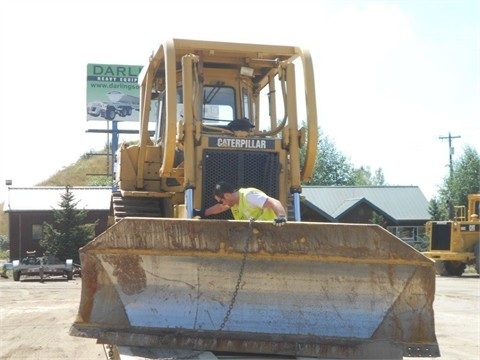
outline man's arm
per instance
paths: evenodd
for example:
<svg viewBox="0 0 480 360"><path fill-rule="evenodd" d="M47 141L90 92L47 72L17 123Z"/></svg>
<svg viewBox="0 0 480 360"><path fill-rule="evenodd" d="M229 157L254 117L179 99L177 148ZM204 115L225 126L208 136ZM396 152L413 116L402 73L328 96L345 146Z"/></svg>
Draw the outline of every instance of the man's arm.
<svg viewBox="0 0 480 360"><path fill-rule="evenodd" d="M226 205L218 203L210 207L205 210L204 215L205 216L215 215L221 213L230 209L230 207Z"/></svg>
<svg viewBox="0 0 480 360"><path fill-rule="evenodd" d="M285 217L286 219L286 212L283 206L280 201L276 199L271 197L267 197L267 199L264 203L263 208L269 208L273 210L277 216L278 217Z"/></svg>

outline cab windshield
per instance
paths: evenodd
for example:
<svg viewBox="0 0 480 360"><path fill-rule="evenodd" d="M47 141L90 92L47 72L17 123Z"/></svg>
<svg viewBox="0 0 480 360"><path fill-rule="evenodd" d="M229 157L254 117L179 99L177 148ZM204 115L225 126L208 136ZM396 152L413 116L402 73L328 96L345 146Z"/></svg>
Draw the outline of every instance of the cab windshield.
<svg viewBox="0 0 480 360"><path fill-rule="evenodd" d="M220 126L225 126L233 120L235 119L235 93L233 87L215 86L207 86L209 85L203 87L203 99L204 99L202 107L202 120L205 125ZM183 105L182 88L178 87L177 90L177 110L179 113L179 119L183 118Z"/></svg>

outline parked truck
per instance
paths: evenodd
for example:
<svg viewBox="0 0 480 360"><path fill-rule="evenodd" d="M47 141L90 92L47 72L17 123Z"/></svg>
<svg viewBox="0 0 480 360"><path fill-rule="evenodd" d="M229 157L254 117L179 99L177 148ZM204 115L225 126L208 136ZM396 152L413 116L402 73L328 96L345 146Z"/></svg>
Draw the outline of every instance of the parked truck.
<svg viewBox="0 0 480 360"><path fill-rule="evenodd" d="M312 59L308 50L293 46L269 45L174 39L161 45L140 73L141 97L139 143L122 145L117 154L117 190L112 194L110 227L80 250L82 270L82 289L78 315L70 330L70 335L94 338L107 347L111 356L126 354L155 358L200 358L205 351L212 358L224 356L401 359L405 356L439 357L440 353L435 334L433 307L435 288L435 263L378 225L301 222L302 183L312 177L318 142L316 99ZM214 204L213 187L220 179L240 187L257 187L281 201L289 211L288 221L284 227L273 226L269 221L234 221L229 212L202 219L193 216ZM156 135L149 135L148 124L151 118L156 118Z"/></svg>
<svg viewBox="0 0 480 360"><path fill-rule="evenodd" d="M109 101L93 101L87 104L87 113L92 116L97 117L101 117L107 120L114 120L117 115L123 118L132 115L134 110L139 111L139 98L135 96L130 95L117 91L111 91L106 93L106 95L109 99Z"/></svg>
<svg viewBox="0 0 480 360"><path fill-rule="evenodd" d="M480 203L480 194L469 194L467 197L468 206L454 206L454 218L447 221L430 221L426 223L426 235L429 241L429 251L424 252L424 255L436 261L435 262L437 273L442 276L461 276L468 265L474 265L476 272L480 274L480 221L479 217Z"/></svg>

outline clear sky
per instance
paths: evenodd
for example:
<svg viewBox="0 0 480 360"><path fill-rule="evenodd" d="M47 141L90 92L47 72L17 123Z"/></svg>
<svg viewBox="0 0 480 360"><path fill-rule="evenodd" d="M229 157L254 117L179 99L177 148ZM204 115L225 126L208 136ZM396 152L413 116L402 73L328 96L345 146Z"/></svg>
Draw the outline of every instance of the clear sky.
<svg viewBox="0 0 480 360"><path fill-rule="evenodd" d="M0 0L0 202L6 199L5 180L11 179L14 186L32 186L46 179L91 150L101 150L107 141L107 135L86 133L94 125L86 120L86 68L88 63L145 65L151 53L168 38L185 38L240 42L269 43L304 46L310 49L314 60L320 128L353 165L382 169L388 185L417 185L429 200L434 197L448 172L449 154L448 141L439 139L449 135L460 137L453 140L454 160L463 154L464 146L472 146L480 152L480 0L351 0L240 1L132 0L101 1Z"/></svg>

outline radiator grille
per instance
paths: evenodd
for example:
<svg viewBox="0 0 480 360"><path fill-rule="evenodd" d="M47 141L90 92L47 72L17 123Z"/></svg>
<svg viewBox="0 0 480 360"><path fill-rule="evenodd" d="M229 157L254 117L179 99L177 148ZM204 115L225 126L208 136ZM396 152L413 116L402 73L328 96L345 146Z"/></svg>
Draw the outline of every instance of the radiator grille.
<svg viewBox="0 0 480 360"><path fill-rule="evenodd" d="M452 223L443 223L441 224L435 223L432 224L431 243L431 250L450 250L451 234L451 229Z"/></svg>
<svg viewBox="0 0 480 360"><path fill-rule="evenodd" d="M268 195L277 198L279 194L279 181L280 167L278 153L270 152L232 151L218 150L205 150L203 154L203 169L202 208L204 209L215 204L213 196L213 191L215 184L219 181L226 181L237 187L255 187L263 191ZM232 218L230 211L208 218L228 219Z"/></svg>

